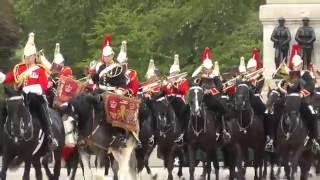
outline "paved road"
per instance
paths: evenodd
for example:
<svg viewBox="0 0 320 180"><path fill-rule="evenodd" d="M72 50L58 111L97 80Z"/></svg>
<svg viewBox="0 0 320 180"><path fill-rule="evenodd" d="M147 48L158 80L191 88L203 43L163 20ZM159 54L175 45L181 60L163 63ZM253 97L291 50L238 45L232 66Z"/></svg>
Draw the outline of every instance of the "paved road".
<svg viewBox="0 0 320 180"><path fill-rule="evenodd" d="M7 179L10 180L20 180L23 172L23 169L21 168L14 172L10 171L9 170ZM166 171L162 168L152 168L152 171L158 175L158 180L165 180L167 176L167 175ZM226 170L221 170L220 177L220 179L227 179L228 171ZM148 174L144 171L141 175L141 180L151 180L151 177L147 175ZM247 175L247 179L252 180L253 178L253 169L249 168ZM63 180L67 180L66 171L65 169L62 169L60 179ZM183 171L185 179L188 180L189 178L188 173L188 169L184 167ZM202 171L201 168L197 168L196 171L196 176L198 180ZM79 172L76 177L76 180L82 180L84 179ZM320 178L320 177L318 177L314 176L309 179L311 180L319 180ZM32 169L31 174L31 180L35 180L34 176L34 172ZM178 177L176 176L177 170L178 169L174 169L175 180L178 180ZM95 178L92 178L87 175L85 179L88 180L93 179ZM105 180L112 180L112 177L105 177ZM211 179L215 179L212 175Z"/></svg>

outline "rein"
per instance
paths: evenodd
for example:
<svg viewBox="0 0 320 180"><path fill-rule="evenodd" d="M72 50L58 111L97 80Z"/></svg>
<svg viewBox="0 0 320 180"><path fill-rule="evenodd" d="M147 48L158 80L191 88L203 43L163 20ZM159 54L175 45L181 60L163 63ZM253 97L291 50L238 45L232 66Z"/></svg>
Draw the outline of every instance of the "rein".
<svg viewBox="0 0 320 180"><path fill-rule="evenodd" d="M290 129L287 133L284 129L284 113L281 117L280 123L281 121L280 125L281 124L280 128L281 126L281 130L283 134L286 138L287 142L289 140L291 136L297 129L301 119L300 118L300 113L299 113L296 119L296 123L297 123L292 131L290 133ZM290 125L291 127L291 124Z"/></svg>
<svg viewBox="0 0 320 180"><path fill-rule="evenodd" d="M108 151L109 151L109 148L106 147L100 144L95 142L92 138L98 130L100 128L100 124L102 121L101 119L97 124L97 125L93 131L88 136L84 138L84 142L86 146L90 146L91 145L103 150ZM92 123L94 126L95 122L95 111L93 107L92 114Z"/></svg>
<svg viewBox="0 0 320 180"><path fill-rule="evenodd" d="M254 113L252 108L250 108L251 115L250 118L250 122L247 126L243 127L242 128L243 120L243 111L240 111L240 121L241 122L237 121L237 124L241 133L242 132L245 134L247 134L247 130L250 128L253 123L254 117Z"/></svg>

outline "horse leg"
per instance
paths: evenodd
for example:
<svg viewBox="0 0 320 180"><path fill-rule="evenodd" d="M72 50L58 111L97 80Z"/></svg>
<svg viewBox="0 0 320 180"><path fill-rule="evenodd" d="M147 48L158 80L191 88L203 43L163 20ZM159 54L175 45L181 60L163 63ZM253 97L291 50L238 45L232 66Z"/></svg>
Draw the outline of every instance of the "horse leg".
<svg viewBox="0 0 320 180"><path fill-rule="evenodd" d="M90 176L89 177L88 179L92 179L93 177L93 176L90 166L90 155L87 153L81 150L79 150L79 152L82 164L83 164L83 176L86 180L87 179L86 176Z"/></svg>
<svg viewBox="0 0 320 180"><path fill-rule="evenodd" d="M216 156L216 153L214 153L213 156L213 163L215 171L216 179L217 180L219 180L219 163Z"/></svg>
<svg viewBox="0 0 320 180"><path fill-rule="evenodd" d="M188 145L189 161L189 168L190 180L194 180L195 163L195 151L192 146L193 145Z"/></svg>
<svg viewBox="0 0 320 180"><path fill-rule="evenodd" d="M50 157L51 153L49 153L43 158L42 163L42 164L44 168L46 174L48 178L48 179L52 179L53 177L53 176L48 166L49 162L49 157L50 159L49 155Z"/></svg>
<svg viewBox="0 0 320 180"><path fill-rule="evenodd" d="M51 180L59 180L60 173L61 169L61 150L59 149L57 150L55 150L54 155L54 160L55 160L53 172L53 179Z"/></svg>
<svg viewBox="0 0 320 180"><path fill-rule="evenodd" d="M109 175L109 170L111 165L111 161L109 157L109 155L106 159L105 170L105 175Z"/></svg>
<svg viewBox="0 0 320 180"><path fill-rule="evenodd" d="M24 173L22 179L25 180L30 180L30 172L32 160L32 157L30 157L26 159L25 162L25 166Z"/></svg>
<svg viewBox="0 0 320 180"><path fill-rule="evenodd" d="M103 161L104 161L106 157L105 156L105 152L103 151L101 151L97 154L96 159L96 168L95 179L104 179L105 172L105 168L103 168Z"/></svg>
<svg viewBox="0 0 320 180"><path fill-rule="evenodd" d="M70 180L74 180L75 178L75 177L77 170L79 162L79 153L77 152L75 152L76 154L75 153L70 163L70 171L69 176L68 174ZM80 165L83 171L83 166L81 162Z"/></svg>
<svg viewBox="0 0 320 180"><path fill-rule="evenodd" d="M179 156L179 167L178 174L177 174L179 178L180 179L183 175L182 168L183 170L183 155L181 151L181 154Z"/></svg>
<svg viewBox="0 0 320 180"><path fill-rule="evenodd" d="M168 180L173 180L173 176L172 172L174 167L174 148L171 148L171 150L167 156L166 154L167 162L167 168L168 176Z"/></svg>
<svg viewBox="0 0 320 180"><path fill-rule="evenodd" d="M206 157L208 158L206 164L206 170L207 176L207 180L210 180L211 176L211 170L212 172L211 166L211 162L212 158Z"/></svg>
<svg viewBox="0 0 320 180"><path fill-rule="evenodd" d="M290 177L291 173L291 171L290 173L291 168L289 164L289 161L286 159L284 159L283 163L284 161L284 169L286 178L289 180L291 179L291 175Z"/></svg>
<svg viewBox="0 0 320 180"><path fill-rule="evenodd" d="M119 179L118 176L119 166L117 162L113 159L111 161L111 165L113 172L114 176L114 180L118 180Z"/></svg>
<svg viewBox="0 0 320 180"><path fill-rule="evenodd" d="M12 154L7 152L6 154L4 151L3 155L4 155L2 158L2 166L1 170L0 177L1 180L5 180L7 175L7 171L9 163L14 159L14 155Z"/></svg>
<svg viewBox="0 0 320 180"><path fill-rule="evenodd" d="M41 167L40 158L36 157L34 157L32 163L34 167L36 176L36 180L42 180L42 174Z"/></svg>

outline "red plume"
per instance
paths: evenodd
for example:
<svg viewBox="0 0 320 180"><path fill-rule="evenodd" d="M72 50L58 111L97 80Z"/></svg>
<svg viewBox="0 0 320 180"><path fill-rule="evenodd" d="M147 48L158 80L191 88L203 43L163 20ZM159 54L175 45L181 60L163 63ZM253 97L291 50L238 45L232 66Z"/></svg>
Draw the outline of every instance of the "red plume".
<svg viewBox="0 0 320 180"><path fill-rule="evenodd" d="M103 41L101 45L101 49L102 49L107 45L111 46L111 39L112 41L111 36L110 34L106 34L104 37Z"/></svg>
<svg viewBox="0 0 320 180"><path fill-rule="evenodd" d="M263 68L262 67L261 58L260 54L260 50L257 48L253 48L252 53L252 58L256 60L257 64L257 69Z"/></svg>
<svg viewBox="0 0 320 180"><path fill-rule="evenodd" d="M203 63L204 60L208 58L209 59L213 60L212 57L212 53L210 48L206 47L203 52L202 55L201 63Z"/></svg>
<svg viewBox="0 0 320 180"><path fill-rule="evenodd" d="M297 54L301 56L301 48L299 44L297 43L295 44L293 44L291 48L291 51L289 61L289 67L292 71L293 67L293 65L292 61L294 56L295 55Z"/></svg>

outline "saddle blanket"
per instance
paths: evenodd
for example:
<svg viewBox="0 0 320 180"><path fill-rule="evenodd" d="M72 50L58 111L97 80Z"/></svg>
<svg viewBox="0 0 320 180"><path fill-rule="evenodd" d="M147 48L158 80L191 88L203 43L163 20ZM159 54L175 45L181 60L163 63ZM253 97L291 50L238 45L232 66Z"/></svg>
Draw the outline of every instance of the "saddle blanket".
<svg viewBox="0 0 320 180"><path fill-rule="evenodd" d="M81 93L83 89L83 85L78 81L68 77L61 76L59 80L59 82L57 90L57 94L54 100L54 104L59 106L60 105L64 103L69 101L72 97L77 96Z"/></svg>
<svg viewBox="0 0 320 180"><path fill-rule="evenodd" d="M138 113L140 104L140 101L136 98L131 98L107 92L105 96L104 97L104 102L106 117L107 122L112 124L113 127L119 127L130 131L137 132L139 131Z"/></svg>

